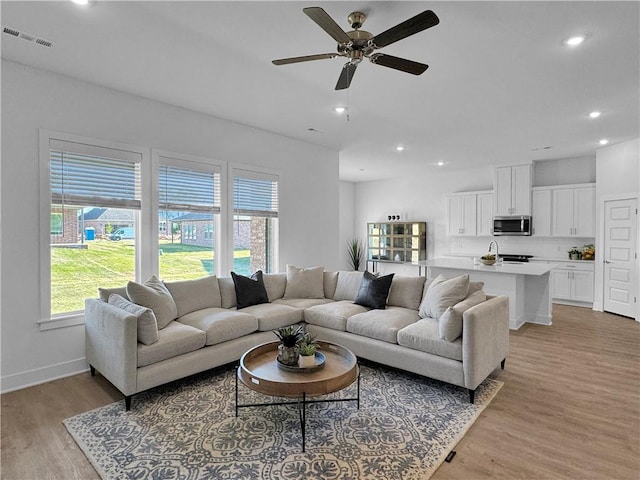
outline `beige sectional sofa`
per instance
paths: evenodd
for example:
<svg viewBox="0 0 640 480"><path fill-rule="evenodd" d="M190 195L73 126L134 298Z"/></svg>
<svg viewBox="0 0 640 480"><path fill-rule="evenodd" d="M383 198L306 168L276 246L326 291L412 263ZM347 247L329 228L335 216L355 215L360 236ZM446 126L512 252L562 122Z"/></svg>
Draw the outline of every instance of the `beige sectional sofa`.
<svg viewBox="0 0 640 480"><path fill-rule="evenodd" d="M384 309L370 308L355 303L363 277L363 272L314 272L316 287L294 285L295 276L286 273L264 274L263 279L269 302L238 309L235 285L232 278L211 276L189 281L163 283L154 278L149 285L160 293L130 282L126 288L100 289L100 298L85 300L86 334L86 355L92 374L97 370L125 395L126 409L130 408L132 395L168 382L239 360L243 353L253 346L276 340L273 330L282 326L305 322L307 330L320 339L337 343L349 348L359 357L467 388L472 402L475 389L501 362L503 369L508 347L508 298L503 296L485 296L480 285L468 284L461 299L437 297L440 319L428 316L429 305L425 304L444 283L442 279L394 276ZM171 308L157 307L157 299L170 299Z"/></svg>

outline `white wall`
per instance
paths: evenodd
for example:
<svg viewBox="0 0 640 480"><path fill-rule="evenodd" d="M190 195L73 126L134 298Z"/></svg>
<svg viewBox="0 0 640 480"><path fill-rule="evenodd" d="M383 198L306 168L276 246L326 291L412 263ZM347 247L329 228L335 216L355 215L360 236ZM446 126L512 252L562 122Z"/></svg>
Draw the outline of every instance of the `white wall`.
<svg viewBox="0 0 640 480"><path fill-rule="evenodd" d="M432 173L426 172L416 172L410 176L404 178L356 184L356 196L355 235L366 239L366 222L387 221L387 215L399 215L403 221L427 221L427 258L431 259L449 253L450 245L446 233L446 195L455 192L492 189L493 171L488 167L459 171L449 171ZM414 267L383 266L380 271L395 271L402 274L416 274L418 270Z"/></svg>
<svg viewBox="0 0 640 480"><path fill-rule="evenodd" d="M78 326L40 332L37 323L39 319L40 272L38 239L39 187L38 132L40 128L144 146L231 162L260 166L280 171L280 270L287 263L302 265L322 265L333 270L343 267L339 258L339 209L338 152L168 105L13 63L2 61L2 156L1 201L2 235L1 282L2 390L6 391L86 369L84 357L84 326Z"/></svg>
<svg viewBox="0 0 640 480"><path fill-rule="evenodd" d="M596 153L596 198L597 212L596 223L598 230L596 241L596 259L600 258L597 252L602 251L604 240L602 229L603 224L602 213L604 200L622 196L640 198L640 138L599 149ZM595 268L595 290L594 309L603 310L604 294L604 270L602 262L596 261ZM640 274L640 258L636 263L636 279ZM639 223L637 245L640 249L640 220ZM635 318L640 320L640 304ZM640 300L640 290L637 295Z"/></svg>
<svg viewBox="0 0 640 480"><path fill-rule="evenodd" d="M549 186L584 183L594 183L596 180L596 160L595 156L588 156L586 157L576 157L560 159L554 159L534 162L533 172L533 186Z"/></svg>
<svg viewBox="0 0 640 480"><path fill-rule="evenodd" d="M340 183L339 212L340 227L339 232L339 264L340 270L351 270L352 268L348 260L347 247L347 242L356 237L355 232L355 183L342 181ZM360 237L364 244L366 237ZM364 270L364 264L359 268Z"/></svg>

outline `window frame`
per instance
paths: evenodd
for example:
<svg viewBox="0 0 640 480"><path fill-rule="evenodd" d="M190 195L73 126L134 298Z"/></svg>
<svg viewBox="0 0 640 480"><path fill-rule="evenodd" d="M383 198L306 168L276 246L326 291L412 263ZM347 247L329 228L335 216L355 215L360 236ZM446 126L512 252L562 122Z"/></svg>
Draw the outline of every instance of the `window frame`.
<svg viewBox="0 0 640 480"><path fill-rule="evenodd" d="M159 272L159 214L160 199L159 194L159 171L161 166L167 166L216 173L220 175L220 210L218 224L214 230L215 235L214 242L214 251L218 257L214 263L214 274L219 277L222 270L220 258L222 254L228 247L225 242L225 236L221 232L225 229L228 222L227 210L225 206L225 200L227 196L227 163L210 158L174 152L161 149L151 148L152 167L151 180L153 184L152 208L154 212L151 219L152 229L154 233L150 246L152 258L151 263L154 272Z"/></svg>
<svg viewBox="0 0 640 480"><path fill-rule="evenodd" d="M277 181L277 186L278 208L276 218L278 218L278 230L275 234L275 239L276 244L273 250L272 269L271 273L278 273L280 270L280 225L282 173L273 169L257 167L252 165L234 163L230 163L228 177L228 192L226 209L228 213L228 220L226 236L229 248L225 257L227 262L226 271L232 271L234 268L234 244L233 233L235 216L234 193L235 177L238 176L242 177L242 173L246 173L246 178L260 180Z"/></svg>
<svg viewBox="0 0 640 480"><path fill-rule="evenodd" d="M39 129L39 159L40 181L39 241L40 317L38 323L40 330L46 330L84 324L84 310L51 315L51 212L50 151L50 141L73 142L108 149L127 151L140 156L140 170L141 208L136 214L136 223L139 227L136 232L135 247L135 280L139 280L145 271L151 271L150 267L144 258L141 245L149 238L149 227L145 219L149 215L144 213L148 203L145 199L149 198L150 176L150 160L149 149L141 146L71 134L43 129Z"/></svg>

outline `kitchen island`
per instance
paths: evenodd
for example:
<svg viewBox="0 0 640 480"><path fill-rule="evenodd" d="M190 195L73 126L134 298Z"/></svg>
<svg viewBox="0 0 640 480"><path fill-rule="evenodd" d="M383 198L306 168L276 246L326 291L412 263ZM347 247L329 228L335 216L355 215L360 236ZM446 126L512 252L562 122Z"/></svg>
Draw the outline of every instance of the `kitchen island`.
<svg viewBox="0 0 640 480"><path fill-rule="evenodd" d="M551 264L506 262L489 266L481 264L475 264L471 258L438 258L419 262L420 266L427 268L427 278L434 278L440 274L450 278L461 274L468 273L471 281L484 281L484 290L491 295L505 295L509 297L509 307L510 329L519 329L525 322L550 325L552 321L551 282L550 272L556 265Z"/></svg>

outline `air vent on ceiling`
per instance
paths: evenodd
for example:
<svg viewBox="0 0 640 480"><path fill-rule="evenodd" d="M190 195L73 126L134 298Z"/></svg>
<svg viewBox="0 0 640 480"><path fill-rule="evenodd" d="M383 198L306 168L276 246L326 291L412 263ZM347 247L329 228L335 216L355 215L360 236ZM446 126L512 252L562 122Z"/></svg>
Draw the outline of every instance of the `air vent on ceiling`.
<svg viewBox="0 0 640 480"><path fill-rule="evenodd" d="M3 26L3 33L16 37L41 46L48 47L52 47L53 43L50 41L25 32L22 32L13 28Z"/></svg>

